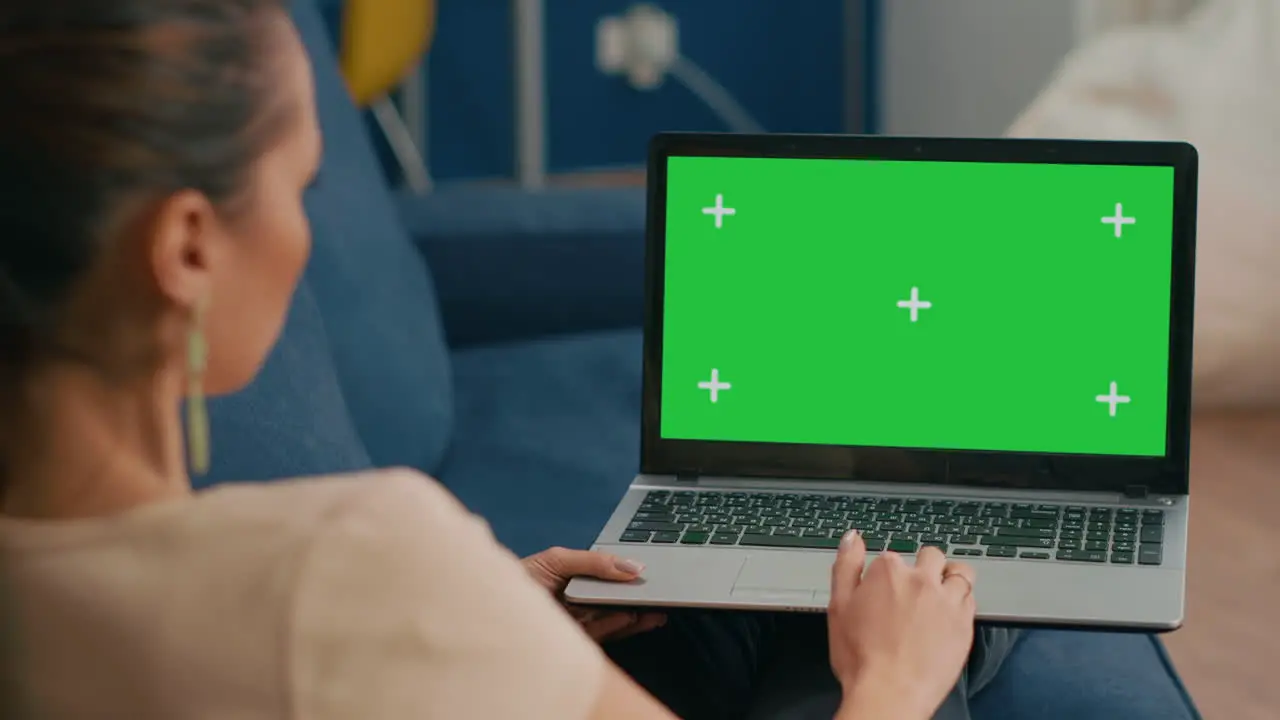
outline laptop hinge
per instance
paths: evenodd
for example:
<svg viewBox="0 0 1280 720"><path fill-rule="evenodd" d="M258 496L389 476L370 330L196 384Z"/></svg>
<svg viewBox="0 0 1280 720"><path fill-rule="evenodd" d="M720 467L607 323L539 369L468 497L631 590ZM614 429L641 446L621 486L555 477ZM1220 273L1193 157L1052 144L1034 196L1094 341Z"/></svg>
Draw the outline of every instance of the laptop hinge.
<svg viewBox="0 0 1280 720"><path fill-rule="evenodd" d="M1147 486L1143 485L1129 485L1123 490L1123 495L1126 499L1143 500L1147 499L1149 496L1149 492Z"/></svg>
<svg viewBox="0 0 1280 720"><path fill-rule="evenodd" d="M677 474L675 477L677 483L682 484L696 484L698 479L698 475L686 474Z"/></svg>

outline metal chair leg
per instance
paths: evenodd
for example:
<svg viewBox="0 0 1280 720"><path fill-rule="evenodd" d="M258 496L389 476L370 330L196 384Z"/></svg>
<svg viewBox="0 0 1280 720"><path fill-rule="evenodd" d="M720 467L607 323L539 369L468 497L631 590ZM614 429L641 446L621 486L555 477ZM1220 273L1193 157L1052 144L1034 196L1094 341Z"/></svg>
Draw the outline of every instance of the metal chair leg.
<svg viewBox="0 0 1280 720"><path fill-rule="evenodd" d="M424 194L431 191L433 184L421 153L415 144L409 130L390 96L385 96L371 103L370 110L387 140L404 174L406 183L415 194Z"/></svg>

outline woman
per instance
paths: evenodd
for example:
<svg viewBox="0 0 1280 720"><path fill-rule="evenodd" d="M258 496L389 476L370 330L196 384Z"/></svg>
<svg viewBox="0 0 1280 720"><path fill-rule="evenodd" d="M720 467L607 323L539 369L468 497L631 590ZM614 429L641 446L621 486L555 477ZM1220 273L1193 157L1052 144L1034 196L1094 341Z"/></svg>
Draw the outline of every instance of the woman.
<svg viewBox="0 0 1280 720"><path fill-rule="evenodd" d="M6 717L237 718L669 718L671 713L609 662L592 639L642 632L662 623L663 617L564 612L553 594L569 575L585 572L630 581L643 569L603 555L552 550L519 564L437 484L408 470L223 489L192 495L186 465L200 471L209 461L203 398L248 384L275 341L310 247L301 195L317 170L321 149L307 58L279 0L8 0L0 10L0 156L0 544L6 677L0 696ZM836 556L829 621L829 666L841 692L834 713L841 718L928 719L951 690L973 643L972 569L926 550L912 567L888 554L863 571L865 548L851 535ZM180 406L187 401L186 444Z"/></svg>

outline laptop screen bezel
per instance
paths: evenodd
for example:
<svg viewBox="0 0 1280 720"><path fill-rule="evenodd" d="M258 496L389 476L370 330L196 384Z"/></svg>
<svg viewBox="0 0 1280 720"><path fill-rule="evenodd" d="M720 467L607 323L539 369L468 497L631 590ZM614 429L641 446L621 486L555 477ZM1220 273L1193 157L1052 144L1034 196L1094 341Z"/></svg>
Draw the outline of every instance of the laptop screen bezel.
<svg viewBox="0 0 1280 720"><path fill-rule="evenodd" d="M1189 491L1190 420L1195 266L1195 240L1198 157L1195 148L1187 143L1053 140L920 138L832 135L744 135L709 133L662 133L650 142L647 178L641 472L656 475L823 479L935 484L997 488L1026 488L1126 493L1140 488L1152 494L1181 495ZM662 342L668 157L715 157L849 159L1161 166L1174 169L1174 198L1166 455L1162 457L1036 453L665 439L661 437Z"/></svg>

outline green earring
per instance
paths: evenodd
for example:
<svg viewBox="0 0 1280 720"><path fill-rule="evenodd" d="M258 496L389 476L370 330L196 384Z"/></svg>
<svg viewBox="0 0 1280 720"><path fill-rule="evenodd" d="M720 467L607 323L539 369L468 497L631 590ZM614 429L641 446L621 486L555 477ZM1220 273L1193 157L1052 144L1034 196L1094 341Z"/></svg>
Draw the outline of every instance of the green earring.
<svg viewBox="0 0 1280 720"><path fill-rule="evenodd" d="M207 361L208 348L203 331L203 321L206 302L202 302L196 307L187 347L187 375L188 383L186 409L187 438L189 462L193 474L201 475L207 472L210 464L210 438L208 417L203 384Z"/></svg>

